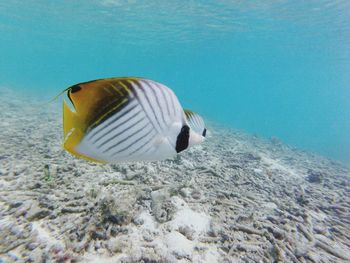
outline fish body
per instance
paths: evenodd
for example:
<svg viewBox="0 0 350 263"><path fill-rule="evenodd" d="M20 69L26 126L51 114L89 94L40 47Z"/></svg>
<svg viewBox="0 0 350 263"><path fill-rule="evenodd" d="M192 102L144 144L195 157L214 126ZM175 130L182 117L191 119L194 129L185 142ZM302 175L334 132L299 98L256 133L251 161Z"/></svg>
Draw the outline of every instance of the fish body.
<svg viewBox="0 0 350 263"><path fill-rule="evenodd" d="M77 84L66 89L68 98L73 108L72 110L64 100L63 109L64 147L67 151L78 157L97 162L112 163L131 161L145 161L162 160L171 157L193 145L200 143L204 140L205 132L204 122L198 114L183 109L173 91L164 85L154 81L141 78L128 78L110 78L81 83Z"/></svg>

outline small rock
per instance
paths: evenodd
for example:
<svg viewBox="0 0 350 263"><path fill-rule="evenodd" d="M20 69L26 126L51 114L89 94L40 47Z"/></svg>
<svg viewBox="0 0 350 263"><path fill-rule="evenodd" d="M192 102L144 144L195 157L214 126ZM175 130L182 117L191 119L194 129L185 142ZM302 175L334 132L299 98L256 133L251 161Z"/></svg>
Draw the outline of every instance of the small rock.
<svg viewBox="0 0 350 263"><path fill-rule="evenodd" d="M101 213L101 218L104 223L109 222L120 225L129 223L131 220L131 211L132 211L131 207L134 202L135 201L131 198L129 193L123 193L124 198L126 199L122 202L117 202L117 200L111 196L108 196L100 200L99 205Z"/></svg>
<svg viewBox="0 0 350 263"><path fill-rule="evenodd" d="M57 254L63 251L64 249L63 245L58 243L54 244L50 249L50 251L51 251L56 254Z"/></svg>
<svg viewBox="0 0 350 263"><path fill-rule="evenodd" d="M133 219L133 223L136 225L143 225L144 223L144 219L137 216L138 217L136 217Z"/></svg>
<svg viewBox="0 0 350 263"><path fill-rule="evenodd" d="M191 194L192 198L196 200L199 200L201 198L201 194L200 191L196 190L193 190Z"/></svg>
<svg viewBox="0 0 350 263"><path fill-rule="evenodd" d="M123 223L127 222L127 215L123 213L121 213L119 214L109 215L107 218L107 220L113 223L120 225L125 224Z"/></svg>
<svg viewBox="0 0 350 263"><path fill-rule="evenodd" d="M116 226L112 226L112 229L111 227L110 232L111 236L115 237L119 232L119 228Z"/></svg>
<svg viewBox="0 0 350 263"><path fill-rule="evenodd" d="M19 207L18 208L14 215L17 217L23 216L28 213L28 212L32 205L31 201L26 201Z"/></svg>
<svg viewBox="0 0 350 263"><path fill-rule="evenodd" d="M284 239L285 235L285 232L283 230L276 228L278 227L274 227L270 229L269 229L272 233L275 238L280 240Z"/></svg>
<svg viewBox="0 0 350 263"><path fill-rule="evenodd" d="M188 226L180 226L178 230L181 234L183 234L186 238L190 240L194 240L194 237L195 231Z"/></svg>
<svg viewBox="0 0 350 263"><path fill-rule="evenodd" d="M32 205L26 216L26 217L29 221L38 220L43 218L49 215L50 213L50 211L46 209L40 208L37 204L33 204L35 205Z"/></svg>
<svg viewBox="0 0 350 263"><path fill-rule="evenodd" d="M20 201L13 201L15 202L11 202L9 205L9 208L12 209L13 208L18 208L19 207L24 203Z"/></svg>
<svg viewBox="0 0 350 263"><path fill-rule="evenodd" d="M87 248L87 244L84 242L79 242L81 243L76 243L73 247L73 251L79 253L85 249Z"/></svg>
<svg viewBox="0 0 350 263"><path fill-rule="evenodd" d="M209 232L208 230L208 235L212 237L216 237L220 234L219 233L220 230L218 226L212 222L211 221Z"/></svg>
<svg viewBox="0 0 350 263"><path fill-rule="evenodd" d="M101 242L97 241L95 243L95 250L99 250L101 247Z"/></svg>
<svg viewBox="0 0 350 263"><path fill-rule="evenodd" d="M148 242L150 242L154 240L154 238L152 234L148 231L144 231L143 235L142 235L144 240Z"/></svg>
<svg viewBox="0 0 350 263"><path fill-rule="evenodd" d="M327 227L321 226L315 226L314 225L313 230L316 234L326 235L328 232L328 231Z"/></svg>
<svg viewBox="0 0 350 263"><path fill-rule="evenodd" d="M311 169L309 169L307 173L308 174L307 179L310 183L321 183L324 179L324 174L322 172L313 170Z"/></svg>
<svg viewBox="0 0 350 263"><path fill-rule="evenodd" d="M182 188L179 190L179 194L183 197L185 198L188 197L190 194L190 189L188 188Z"/></svg>
<svg viewBox="0 0 350 263"><path fill-rule="evenodd" d="M91 238L95 240L99 239L102 240L106 240L107 238L107 236L105 232L103 231L97 230L93 230L91 233Z"/></svg>
<svg viewBox="0 0 350 263"><path fill-rule="evenodd" d="M36 182L32 187L32 189L37 189L42 187L42 184L38 182Z"/></svg>
<svg viewBox="0 0 350 263"><path fill-rule="evenodd" d="M175 212L176 208L172 202L171 202L169 194L166 190L162 189L155 191L153 191L151 195L152 201L151 208L152 206L152 212L154 216L158 222L163 223L168 221L172 219Z"/></svg>
<svg viewBox="0 0 350 263"><path fill-rule="evenodd" d="M112 239L107 242L107 249L113 253L121 253L122 251L122 249L125 245L126 244L122 241L117 239Z"/></svg>
<svg viewBox="0 0 350 263"><path fill-rule="evenodd" d="M31 242L33 243L28 243L26 247L28 248L26 249L33 250L39 246L39 243L35 242Z"/></svg>

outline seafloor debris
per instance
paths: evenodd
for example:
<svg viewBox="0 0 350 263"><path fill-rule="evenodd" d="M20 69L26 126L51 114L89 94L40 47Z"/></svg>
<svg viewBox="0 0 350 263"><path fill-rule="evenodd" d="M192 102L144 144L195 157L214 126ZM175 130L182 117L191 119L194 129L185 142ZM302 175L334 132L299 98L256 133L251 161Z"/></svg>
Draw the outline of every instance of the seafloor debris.
<svg viewBox="0 0 350 263"><path fill-rule="evenodd" d="M307 174L308 174L307 179L309 182L314 183L321 183L324 179L325 176L324 175L321 171L316 171L312 169L308 169Z"/></svg>
<svg viewBox="0 0 350 263"><path fill-rule="evenodd" d="M19 93L14 97L9 91L0 105L2 115L0 145L0 262L142 262L290 262L350 262L350 170L336 162L292 148L276 140L272 142L214 125L209 126L208 139L204 144L190 150L172 160L152 163L138 163L114 165L97 165L73 158L61 149L61 126L58 105L43 109L35 99L21 100ZM19 114L17 103L27 115Z"/></svg>

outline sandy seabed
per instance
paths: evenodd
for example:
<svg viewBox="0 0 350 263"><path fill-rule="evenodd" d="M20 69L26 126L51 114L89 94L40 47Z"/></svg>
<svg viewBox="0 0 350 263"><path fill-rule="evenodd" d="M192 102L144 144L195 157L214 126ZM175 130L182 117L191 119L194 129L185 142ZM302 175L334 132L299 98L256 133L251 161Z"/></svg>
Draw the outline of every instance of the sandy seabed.
<svg viewBox="0 0 350 263"><path fill-rule="evenodd" d="M13 92L9 89L0 89L0 262L241 262L350 262L350 170L337 162L287 146L276 139L266 140L211 123L208 127L208 138L204 144L184 152L173 159L160 162L110 165L98 165L74 158L62 149L61 103L44 104L36 98Z"/></svg>

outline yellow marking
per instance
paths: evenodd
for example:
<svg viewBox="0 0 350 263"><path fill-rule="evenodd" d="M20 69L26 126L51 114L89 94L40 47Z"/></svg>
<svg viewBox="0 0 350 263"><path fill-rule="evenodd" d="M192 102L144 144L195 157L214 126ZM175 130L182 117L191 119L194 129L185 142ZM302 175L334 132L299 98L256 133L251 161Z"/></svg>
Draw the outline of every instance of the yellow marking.
<svg viewBox="0 0 350 263"><path fill-rule="evenodd" d="M194 114L195 113L190 110L186 109L184 111L187 118L191 118Z"/></svg>
<svg viewBox="0 0 350 263"><path fill-rule="evenodd" d="M64 139L64 143L68 140L69 136L74 132L75 128L70 128L72 129L68 131L67 134L63 135L65 136Z"/></svg>
<svg viewBox="0 0 350 263"><path fill-rule="evenodd" d="M122 93L114 84L110 83L109 83L112 88L118 93L119 93L120 96L124 96L124 94L122 94Z"/></svg>
<svg viewBox="0 0 350 263"><path fill-rule="evenodd" d="M125 90L131 95L132 94L130 90L124 83L120 82L118 83L123 87L124 87ZM131 82L127 79L126 81L130 83L131 84L133 83Z"/></svg>
<svg viewBox="0 0 350 263"><path fill-rule="evenodd" d="M114 107L109 110L109 111L104 114L90 126L94 127L97 126L104 118L105 117L111 112L118 108L129 100L127 98L126 99L125 97L121 102Z"/></svg>
<svg viewBox="0 0 350 263"><path fill-rule="evenodd" d="M108 93L112 95L114 94L107 88L109 87L104 87L103 89Z"/></svg>

